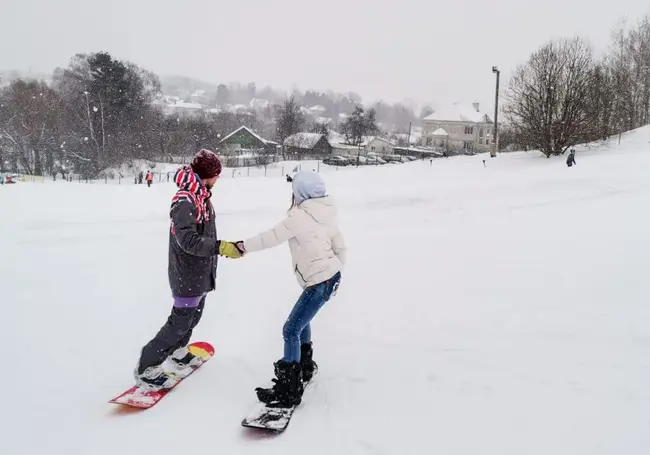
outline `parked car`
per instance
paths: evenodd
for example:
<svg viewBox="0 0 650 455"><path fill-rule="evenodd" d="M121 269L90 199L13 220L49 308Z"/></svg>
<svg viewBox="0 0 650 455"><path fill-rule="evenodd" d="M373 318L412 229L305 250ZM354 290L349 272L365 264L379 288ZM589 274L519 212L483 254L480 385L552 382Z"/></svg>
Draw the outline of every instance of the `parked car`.
<svg viewBox="0 0 650 455"><path fill-rule="evenodd" d="M350 164L349 160L343 157L339 156L331 156L323 159L323 163L328 165L335 166L346 166Z"/></svg>
<svg viewBox="0 0 650 455"><path fill-rule="evenodd" d="M402 158L400 155L390 154L384 154L386 155L381 155L381 158L387 162L394 163L403 163Z"/></svg>
<svg viewBox="0 0 650 455"><path fill-rule="evenodd" d="M382 165L387 164L387 161L378 156L368 154L367 158L367 164L370 165Z"/></svg>

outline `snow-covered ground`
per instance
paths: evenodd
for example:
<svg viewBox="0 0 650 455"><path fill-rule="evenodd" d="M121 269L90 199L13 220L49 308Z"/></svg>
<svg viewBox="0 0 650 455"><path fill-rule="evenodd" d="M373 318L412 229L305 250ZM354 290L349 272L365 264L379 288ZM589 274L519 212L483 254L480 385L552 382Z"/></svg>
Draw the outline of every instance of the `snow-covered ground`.
<svg viewBox="0 0 650 455"><path fill-rule="evenodd" d="M217 356L152 409L135 413L121 413L106 401L130 386L138 352L166 319L171 303L167 281L168 211L173 185L20 184L0 186L0 287L2 298L0 341L5 350L0 447L2 455L343 454L646 455L650 444L650 129L643 129L624 137L622 145L578 151L576 167L566 168L563 157L548 160L536 154L504 154L496 158L466 157L326 173L330 192L338 198L351 256L338 295L324 307L313 326L315 356L321 370L284 435L264 438L241 427L239 422L255 403L254 387L267 384L282 349L281 326L300 291L293 278L287 246L220 263L217 290L209 295L205 315L193 339L213 342ZM290 187L281 177L220 180L214 194L220 237L238 241L281 219L289 203Z"/></svg>

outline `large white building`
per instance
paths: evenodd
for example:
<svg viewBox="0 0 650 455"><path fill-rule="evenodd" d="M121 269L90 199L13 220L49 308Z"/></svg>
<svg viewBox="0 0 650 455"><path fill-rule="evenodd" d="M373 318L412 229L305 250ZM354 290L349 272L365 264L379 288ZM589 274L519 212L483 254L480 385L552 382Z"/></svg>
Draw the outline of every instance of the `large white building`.
<svg viewBox="0 0 650 455"><path fill-rule="evenodd" d="M489 115L480 111L478 102L468 105L460 103L455 103L437 109L423 120L424 126L422 137L423 145L442 149L461 150L469 152L488 152L494 138L494 126L493 121Z"/></svg>

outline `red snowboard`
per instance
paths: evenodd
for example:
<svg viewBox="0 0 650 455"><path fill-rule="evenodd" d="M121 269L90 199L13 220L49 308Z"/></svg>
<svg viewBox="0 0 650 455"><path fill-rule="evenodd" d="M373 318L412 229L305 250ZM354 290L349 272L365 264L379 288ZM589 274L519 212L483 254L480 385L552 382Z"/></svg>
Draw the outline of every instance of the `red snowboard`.
<svg viewBox="0 0 650 455"><path fill-rule="evenodd" d="M109 403L124 405L137 408L147 409L152 407L157 403L181 382L199 368L214 355L214 350L213 346L206 342L196 342L188 345L189 351L194 355L203 358L204 362L197 367L190 368L187 374L177 376L178 378L177 382L170 388L157 391L150 391L134 386L118 396L109 401Z"/></svg>

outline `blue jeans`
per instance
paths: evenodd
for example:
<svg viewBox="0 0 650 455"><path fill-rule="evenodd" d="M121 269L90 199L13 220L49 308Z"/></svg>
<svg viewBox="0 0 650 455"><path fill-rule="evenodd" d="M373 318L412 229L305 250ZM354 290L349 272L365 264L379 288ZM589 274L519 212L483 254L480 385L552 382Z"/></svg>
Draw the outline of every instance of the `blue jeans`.
<svg viewBox="0 0 650 455"><path fill-rule="evenodd" d="M331 278L321 283L306 288L300 296L283 327L284 349L283 361L291 363L300 361L301 350L300 348L301 344L308 344L311 340L311 333L310 322L320 309L330 298L337 288L341 278L340 271Z"/></svg>

